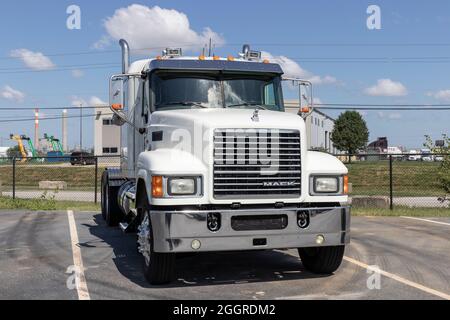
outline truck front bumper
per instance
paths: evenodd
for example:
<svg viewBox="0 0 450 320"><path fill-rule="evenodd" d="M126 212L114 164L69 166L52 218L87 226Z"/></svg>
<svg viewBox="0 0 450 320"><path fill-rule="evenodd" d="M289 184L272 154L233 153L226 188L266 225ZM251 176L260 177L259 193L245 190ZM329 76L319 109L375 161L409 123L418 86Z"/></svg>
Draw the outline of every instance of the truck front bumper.
<svg viewBox="0 0 450 320"><path fill-rule="evenodd" d="M312 208L251 209L225 210L181 210L177 211L157 210L150 210L150 214L153 234L153 244L155 252L183 252L252 250L294 248L344 245L350 241L350 207L346 207ZM231 223L232 217L259 215L281 215L287 216L287 224L283 229L273 230L234 230ZM207 215L213 212L221 213L221 228L215 232L210 231L207 226ZM299 211L307 211L310 217L309 226L302 229L297 225L297 215Z"/></svg>

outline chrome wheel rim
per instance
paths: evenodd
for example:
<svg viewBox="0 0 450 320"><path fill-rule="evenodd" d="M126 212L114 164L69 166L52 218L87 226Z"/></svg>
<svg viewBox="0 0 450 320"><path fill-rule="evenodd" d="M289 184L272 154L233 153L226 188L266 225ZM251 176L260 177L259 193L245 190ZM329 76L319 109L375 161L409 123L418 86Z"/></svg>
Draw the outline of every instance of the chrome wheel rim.
<svg viewBox="0 0 450 320"><path fill-rule="evenodd" d="M150 241L151 241L150 236L150 223L149 216L146 211L145 213L144 211L144 218L141 224L139 225L138 230L138 249L140 253L144 256L145 262L147 266L150 265L150 256L151 252Z"/></svg>

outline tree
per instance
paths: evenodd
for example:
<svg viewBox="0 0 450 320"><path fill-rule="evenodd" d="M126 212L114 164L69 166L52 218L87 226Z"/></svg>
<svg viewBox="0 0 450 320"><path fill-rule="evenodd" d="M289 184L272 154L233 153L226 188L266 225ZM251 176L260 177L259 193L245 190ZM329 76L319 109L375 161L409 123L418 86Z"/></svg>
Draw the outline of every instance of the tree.
<svg viewBox="0 0 450 320"><path fill-rule="evenodd" d="M365 120L362 118L361 114L355 111L347 111L340 114L334 125L334 128L331 135L331 139L335 147L340 150L348 152L348 155L355 154L358 150L363 148L367 145L369 133ZM352 157L349 156L349 162Z"/></svg>
<svg viewBox="0 0 450 320"><path fill-rule="evenodd" d="M450 194L450 154L449 156L450 150L450 138L446 134L442 134L442 139L444 142L444 146L435 146L432 139L429 135L425 135L425 142L423 146L431 150L431 152L438 154L443 155L443 160L439 168L438 174L438 178L441 185L447 194Z"/></svg>
<svg viewBox="0 0 450 320"><path fill-rule="evenodd" d="M7 156L12 158L13 157L20 157L22 156L20 151L19 146L15 145L17 146L11 147L7 150Z"/></svg>

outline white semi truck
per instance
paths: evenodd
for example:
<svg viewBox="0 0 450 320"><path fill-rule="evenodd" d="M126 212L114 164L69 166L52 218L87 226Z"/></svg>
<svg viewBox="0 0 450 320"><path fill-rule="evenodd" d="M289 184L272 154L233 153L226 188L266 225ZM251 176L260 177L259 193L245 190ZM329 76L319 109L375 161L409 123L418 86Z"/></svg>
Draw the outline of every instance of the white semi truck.
<svg viewBox="0 0 450 320"><path fill-rule="evenodd" d="M122 73L110 78L110 105L115 125L122 125L121 169L106 169L102 176L102 214L109 226L119 225L124 231L137 233L137 249L143 256L145 277L152 284L166 283L174 279L177 253L297 248L304 267L315 273L332 273L340 266L346 245L349 241L350 217L347 192L348 188L347 169L338 159L328 154L307 150L305 122L302 117L312 106L312 91L310 82L289 78L289 86L299 88L299 115L284 113L282 89L283 71L279 65L262 59L260 52L250 50L247 44L237 56L222 57L201 55L197 57L183 56L181 49L166 49L160 57L131 62L128 43L121 39L122 57Z"/></svg>

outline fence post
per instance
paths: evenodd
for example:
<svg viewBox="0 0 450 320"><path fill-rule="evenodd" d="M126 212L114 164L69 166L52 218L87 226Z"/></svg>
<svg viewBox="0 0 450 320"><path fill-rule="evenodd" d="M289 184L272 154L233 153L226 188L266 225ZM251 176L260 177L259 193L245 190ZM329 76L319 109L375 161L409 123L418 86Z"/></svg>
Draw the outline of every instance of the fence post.
<svg viewBox="0 0 450 320"><path fill-rule="evenodd" d="M98 185L98 157L99 156L95 157L95 184L94 182L95 187L94 202L97 203L98 201L97 197Z"/></svg>
<svg viewBox="0 0 450 320"><path fill-rule="evenodd" d="M393 210L393 160L392 155L389 155L389 180L390 200L390 210Z"/></svg>
<svg viewBox="0 0 450 320"><path fill-rule="evenodd" d="M12 194L12 198L15 199L16 189L16 158L15 155L12 159L13 163L12 172L13 177L12 178L12 183L13 187Z"/></svg>

